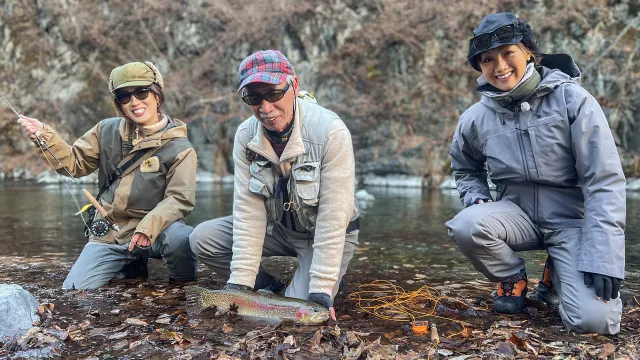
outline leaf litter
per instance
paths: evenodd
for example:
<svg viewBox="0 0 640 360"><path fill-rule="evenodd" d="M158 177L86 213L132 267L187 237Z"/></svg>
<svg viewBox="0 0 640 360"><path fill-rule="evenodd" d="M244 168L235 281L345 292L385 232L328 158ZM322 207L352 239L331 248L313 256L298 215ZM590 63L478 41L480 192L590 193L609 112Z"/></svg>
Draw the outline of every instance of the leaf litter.
<svg viewBox="0 0 640 360"><path fill-rule="evenodd" d="M248 322L233 316L206 312L196 316L185 312L182 285L154 280L122 280L92 291L51 289L51 283L61 283L67 269L60 269L57 281L35 282L19 278L15 280L42 302L37 311L42 319L24 336L0 342L0 357L47 357L96 359L109 358L224 359L314 359L318 358L355 359L451 359L458 360L494 358L578 359L638 359L638 344L640 340L640 306L632 300L624 302L622 331L617 337L569 332L563 326L556 309L528 300L526 306L529 312L535 310L537 315L499 315L488 311L468 312L467 307L490 308L490 283L476 280L465 283L426 284L438 290L440 296L450 297L455 300L440 302L441 308L427 301L421 303L423 312L435 316L426 316L421 324L411 326L411 317L400 318L402 311L384 313L397 316L404 321L382 320L358 307L346 296L359 290L355 285L346 286L345 293L339 294L335 308L341 320L321 326L280 324L276 326ZM218 289L223 284L212 276L201 276L200 285ZM416 332L414 326L425 326L425 332Z"/></svg>

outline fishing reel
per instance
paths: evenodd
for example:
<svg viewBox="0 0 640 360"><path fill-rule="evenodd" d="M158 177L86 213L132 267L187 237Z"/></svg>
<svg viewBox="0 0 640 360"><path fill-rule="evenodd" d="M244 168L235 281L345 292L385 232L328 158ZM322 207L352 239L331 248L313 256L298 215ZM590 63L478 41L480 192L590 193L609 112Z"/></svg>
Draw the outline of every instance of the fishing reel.
<svg viewBox="0 0 640 360"><path fill-rule="evenodd" d="M109 231L110 225L108 221L101 219L97 220L95 220L91 223L90 230L93 235L97 237L102 237L107 235Z"/></svg>

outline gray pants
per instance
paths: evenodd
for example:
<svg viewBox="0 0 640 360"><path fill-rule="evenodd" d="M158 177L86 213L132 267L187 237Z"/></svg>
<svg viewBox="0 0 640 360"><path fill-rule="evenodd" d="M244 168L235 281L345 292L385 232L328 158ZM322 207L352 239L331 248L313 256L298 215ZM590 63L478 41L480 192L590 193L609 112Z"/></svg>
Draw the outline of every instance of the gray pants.
<svg viewBox="0 0 640 360"><path fill-rule="evenodd" d="M285 292L285 296L294 298L307 299L309 294L310 272L311 263L313 256L313 239L301 234L274 225L273 235L266 235L262 253L262 257L281 256L298 257L298 267L292 279ZM232 215L200 223L194 230L190 237L191 248L197 255L199 260L227 281L230 275L230 263L232 259L233 231L233 224ZM338 282L330 295L333 297L337 294L340 281L344 275L351 259L358 244L358 229L345 235L345 242ZM260 272L264 271L260 266Z"/></svg>
<svg viewBox="0 0 640 360"><path fill-rule="evenodd" d="M507 201L496 202L474 205L463 210L446 224L450 235L464 255L469 259L476 269L482 273L490 280L496 282L517 274L526 267L524 260L516 255L515 251L537 250L546 249L552 264L552 279L559 297L559 311L565 327L578 332L593 332L603 334L617 334L620 329L622 302L619 297L606 303L602 300L596 300L594 287L587 288L584 284L583 274L577 270L577 259L581 241L581 228L554 230L538 228L517 204Z"/></svg>
<svg viewBox="0 0 640 360"><path fill-rule="evenodd" d="M188 281L196 279L197 267L197 260L189 245L188 238L193 228L178 221L173 223L160 234L150 248L146 249L134 248L133 253L128 250L129 243L121 245L95 242L88 242L72 267L63 284L63 289L92 289L97 288L107 283L113 278L118 276L120 271L128 264L141 258L162 258L167 266L170 279Z"/></svg>

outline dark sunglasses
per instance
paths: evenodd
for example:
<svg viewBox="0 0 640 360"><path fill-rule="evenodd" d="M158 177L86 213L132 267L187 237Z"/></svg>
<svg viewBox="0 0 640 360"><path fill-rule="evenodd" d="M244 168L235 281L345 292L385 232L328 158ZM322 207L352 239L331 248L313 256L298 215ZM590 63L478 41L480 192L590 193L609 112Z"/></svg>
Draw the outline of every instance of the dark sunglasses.
<svg viewBox="0 0 640 360"><path fill-rule="evenodd" d="M147 98L152 90L149 88L138 88L131 92L124 92L115 94L115 98L118 103L122 105L129 103L131 101L131 97L134 96L139 100L143 100Z"/></svg>
<svg viewBox="0 0 640 360"><path fill-rule="evenodd" d="M478 35L470 39L470 47L473 51L475 53L481 52L487 50L491 45L492 41L494 37L501 43L508 43L514 39L517 35L521 35L521 33L514 24L510 24L499 28L491 32Z"/></svg>
<svg viewBox="0 0 640 360"><path fill-rule="evenodd" d="M249 94L242 97L242 100L247 104L251 106L255 106L261 104L263 100L267 100L268 102L273 103L278 101L282 99L288 90L292 82L289 82L284 88L275 90L262 94Z"/></svg>

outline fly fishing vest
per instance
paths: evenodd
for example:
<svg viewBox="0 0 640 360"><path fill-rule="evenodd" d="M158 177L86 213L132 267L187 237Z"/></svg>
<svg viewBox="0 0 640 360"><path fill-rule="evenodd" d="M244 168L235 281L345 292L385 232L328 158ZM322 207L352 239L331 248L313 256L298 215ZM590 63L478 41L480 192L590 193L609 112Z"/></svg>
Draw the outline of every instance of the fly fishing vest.
<svg viewBox="0 0 640 360"><path fill-rule="evenodd" d="M177 155L186 149L192 147L186 137L178 137L170 139L162 139L154 134L147 138L158 137L152 141L157 143L157 147L148 147L137 151L149 151L153 152L151 159L154 164L148 168L154 171L141 170L140 167L134 166L133 175L126 208L148 212L155 208L164 198L166 186L166 176ZM122 121L129 121L118 117L106 119L101 122L99 135L100 157L98 177L100 186L105 182L107 177L114 172L118 165L130 152L133 148L133 134L124 140L120 135L120 126ZM115 192L121 182L120 177L103 193L102 200L107 203L113 203ZM169 119L169 128L174 126L173 120Z"/></svg>
<svg viewBox="0 0 640 360"><path fill-rule="evenodd" d="M271 234L274 224L280 222L285 212L293 212L296 230L302 232L314 233L318 209L320 182L320 170L325 147L328 139L328 133L329 127L333 121L339 118L335 113L314 104L305 104L304 109L300 106L302 119L300 131L305 150L304 154L288 160L291 164L291 172L285 186L281 190L278 186L281 180L281 175L274 169L275 165L262 157L251 160L250 169L249 190L253 193L264 197L268 220L267 233ZM256 118L252 117L248 126L249 141L258 135L259 123ZM285 204L283 190L287 191L286 195L289 201Z"/></svg>

